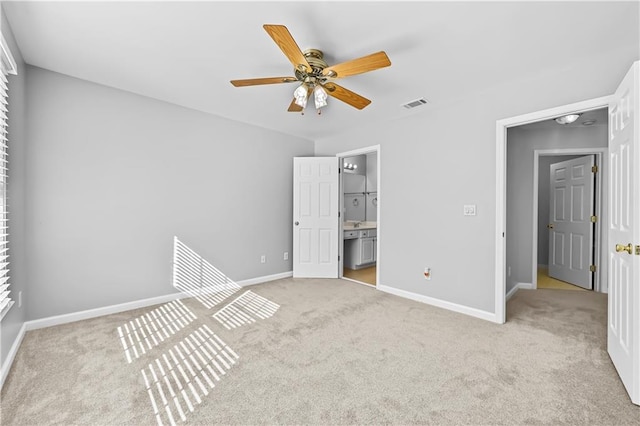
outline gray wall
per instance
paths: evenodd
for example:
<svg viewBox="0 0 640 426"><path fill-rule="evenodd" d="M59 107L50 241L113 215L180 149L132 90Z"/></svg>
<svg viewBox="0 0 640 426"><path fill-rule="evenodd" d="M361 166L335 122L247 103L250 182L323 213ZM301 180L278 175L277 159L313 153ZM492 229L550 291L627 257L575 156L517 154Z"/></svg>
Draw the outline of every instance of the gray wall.
<svg viewBox="0 0 640 426"><path fill-rule="evenodd" d="M176 291L171 287L172 244L174 235L235 281L291 271L291 260L283 261L283 253L292 248L292 157L314 154L312 142L188 109L37 68L28 67L28 115L29 123L27 205L29 292L28 317L34 319L169 294ZM262 254L268 256L265 264L259 263Z"/></svg>
<svg viewBox="0 0 640 426"><path fill-rule="evenodd" d="M549 243L549 231L546 226L550 223L549 214L550 198L549 200L550 165L580 157L578 156L565 155L563 156L539 156L538 179L538 265L548 265Z"/></svg>
<svg viewBox="0 0 640 426"><path fill-rule="evenodd" d="M614 50L604 55L589 57L571 67L553 69L508 82L480 93L472 93L457 102L443 105L433 98L432 104L407 112L406 118L374 125L316 141L316 155L325 155L380 144L381 169L379 178L380 204L379 262L380 284L493 313L495 305L495 244L496 228L496 120L611 94L634 61L638 59L638 47L636 39L634 48ZM477 217L463 217L463 204L477 204ZM423 277L424 267L432 267L432 280L426 281Z"/></svg>
<svg viewBox="0 0 640 426"><path fill-rule="evenodd" d="M26 106L25 102L26 78L25 64L15 41L10 27L3 13L0 26L3 35L17 64L18 75L8 77L9 83L9 98L10 108L8 116L9 130L9 157L10 161L8 186L9 218L11 226L10 237L10 256L11 296L16 302L0 323L0 365L4 365L8 353L26 319L27 281L27 271L25 250L25 160L26 124ZM23 304L20 308L17 303L19 291L23 293Z"/></svg>
<svg viewBox="0 0 640 426"><path fill-rule="evenodd" d="M572 148L591 148L606 147L608 143L606 126L579 127L558 127L548 129L528 130L516 127L508 130L507 141L507 238L506 242L507 254L507 267L511 267L511 275L507 281L507 292L517 283L531 283L534 271L532 263L533 249L533 178L534 150L539 149Z"/></svg>

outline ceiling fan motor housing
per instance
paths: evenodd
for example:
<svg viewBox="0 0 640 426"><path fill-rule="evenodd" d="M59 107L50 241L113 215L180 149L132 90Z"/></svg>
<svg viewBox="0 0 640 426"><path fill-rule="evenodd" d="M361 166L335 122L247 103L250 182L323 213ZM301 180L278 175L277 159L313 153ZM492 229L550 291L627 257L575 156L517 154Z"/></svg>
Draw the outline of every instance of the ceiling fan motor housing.
<svg viewBox="0 0 640 426"><path fill-rule="evenodd" d="M298 68L302 68L302 70L298 69L294 69L296 77L299 81L307 82L308 83L317 81L322 82L327 78L322 75L322 71L329 66L323 59L323 52L317 49L308 49L303 51L303 55L313 70L309 73L305 72L303 66Z"/></svg>

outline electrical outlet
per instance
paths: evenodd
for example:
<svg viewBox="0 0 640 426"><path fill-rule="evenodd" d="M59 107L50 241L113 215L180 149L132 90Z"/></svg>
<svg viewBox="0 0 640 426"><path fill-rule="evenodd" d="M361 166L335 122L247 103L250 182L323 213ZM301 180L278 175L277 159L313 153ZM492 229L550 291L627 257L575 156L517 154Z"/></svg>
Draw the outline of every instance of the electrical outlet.
<svg viewBox="0 0 640 426"><path fill-rule="evenodd" d="M510 277L511 275L511 269L510 265L507 269L507 276Z"/></svg>
<svg viewBox="0 0 640 426"><path fill-rule="evenodd" d="M262 255L261 258L261 263L266 263L266 255Z"/></svg>
<svg viewBox="0 0 640 426"><path fill-rule="evenodd" d="M283 255L284 260L288 260L289 258L289 254L288 252L284 252L284 257Z"/></svg>
<svg viewBox="0 0 640 426"><path fill-rule="evenodd" d="M464 215L465 216L475 216L476 214L476 205L464 205L463 209Z"/></svg>
<svg viewBox="0 0 640 426"><path fill-rule="evenodd" d="M431 280L431 268L427 267L424 270L424 276L426 280Z"/></svg>
<svg viewBox="0 0 640 426"><path fill-rule="evenodd" d="M18 308L21 308L22 304L22 291L19 291L18 294Z"/></svg>

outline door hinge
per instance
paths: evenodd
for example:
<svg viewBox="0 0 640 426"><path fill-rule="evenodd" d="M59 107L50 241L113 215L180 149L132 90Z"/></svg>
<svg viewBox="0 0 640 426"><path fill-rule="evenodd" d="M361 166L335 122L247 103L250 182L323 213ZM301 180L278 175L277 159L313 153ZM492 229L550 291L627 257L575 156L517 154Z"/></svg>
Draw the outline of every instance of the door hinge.
<svg viewBox="0 0 640 426"><path fill-rule="evenodd" d="M338 215L339 219L341 217L341 213L339 210Z"/></svg>
<svg viewBox="0 0 640 426"><path fill-rule="evenodd" d="M640 245L636 245L635 248L635 253L636 255L640 255Z"/></svg>
<svg viewBox="0 0 640 426"><path fill-rule="evenodd" d="M338 261L340 261L340 256L338 256Z"/></svg>
<svg viewBox="0 0 640 426"><path fill-rule="evenodd" d="M590 272L596 272L597 268L596 265L590 265Z"/></svg>
<svg viewBox="0 0 640 426"><path fill-rule="evenodd" d="M595 216L591 216L590 218L590 220L592 223L596 223L598 219L598 217L594 215Z"/></svg>
<svg viewBox="0 0 640 426"><path fill-rule="evenodd" d="M591 170L593 173L597 173L598 171L598 167L599 166L596 165L592 166Z"/></svg>

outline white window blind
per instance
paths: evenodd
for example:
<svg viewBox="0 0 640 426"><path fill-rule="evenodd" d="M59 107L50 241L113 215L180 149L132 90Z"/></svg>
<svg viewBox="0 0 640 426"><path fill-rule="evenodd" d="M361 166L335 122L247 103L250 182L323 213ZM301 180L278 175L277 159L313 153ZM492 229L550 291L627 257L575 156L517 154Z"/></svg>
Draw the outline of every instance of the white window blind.
<svg viewBox="0 0 640 426"><path fill-rule="evenodd" d="M9 99L8 96L9 85L7 76L10 74L17 74L16 65L3 36L0 36L0 51L1 49L0 74L0 320L4 317L14 303L11 297L9 267L9 227L7 194L8 172L8 143L9 139L8 122Z"/></svg>

